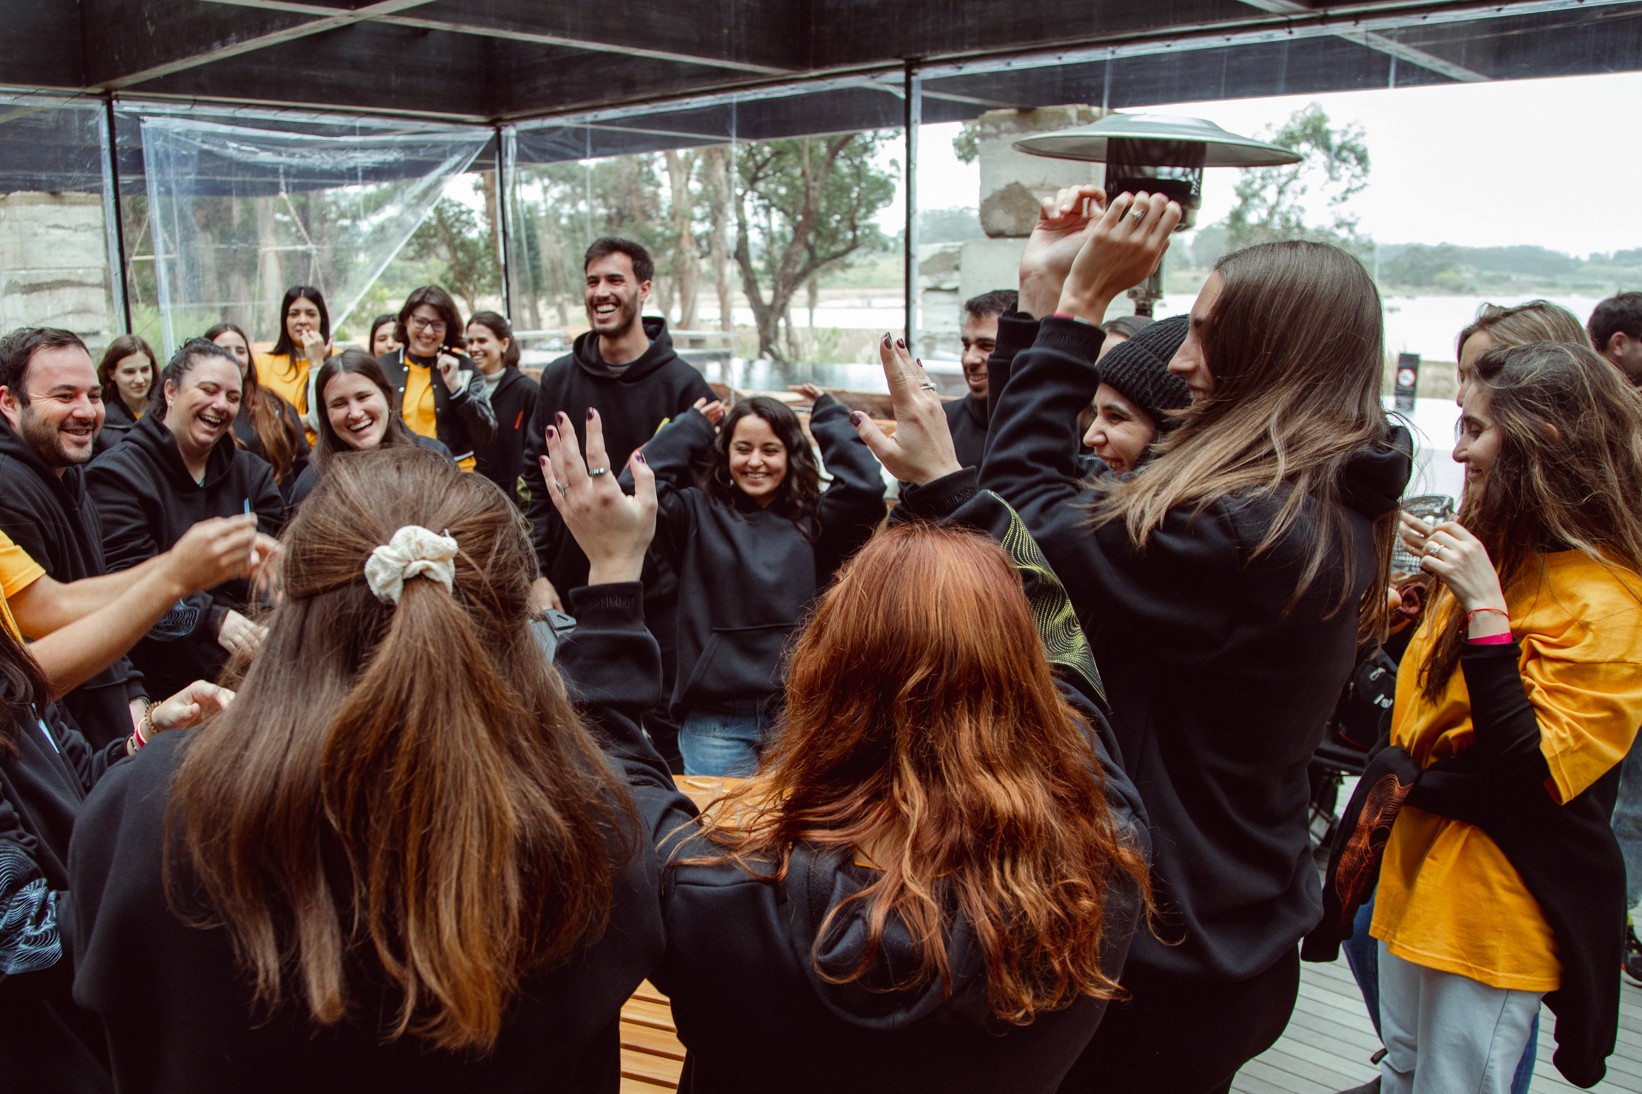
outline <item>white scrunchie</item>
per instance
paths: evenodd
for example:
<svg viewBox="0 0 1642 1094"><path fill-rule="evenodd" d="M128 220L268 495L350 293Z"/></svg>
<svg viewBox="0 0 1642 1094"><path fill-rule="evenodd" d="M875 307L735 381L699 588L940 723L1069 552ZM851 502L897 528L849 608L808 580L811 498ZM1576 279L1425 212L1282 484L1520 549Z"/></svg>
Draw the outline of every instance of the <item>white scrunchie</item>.
<svg viewBox="0 0 1642 1094"><path fill-rule="evenodd" d="M397 605L401 597L405 581L420 576L438 581L449 591L453 589L457 540L447 535L441 535L421 526L409 525L397 530L387 544L375 548L365 564L364 571L370 589L377 598L385 603Z"/></svg>

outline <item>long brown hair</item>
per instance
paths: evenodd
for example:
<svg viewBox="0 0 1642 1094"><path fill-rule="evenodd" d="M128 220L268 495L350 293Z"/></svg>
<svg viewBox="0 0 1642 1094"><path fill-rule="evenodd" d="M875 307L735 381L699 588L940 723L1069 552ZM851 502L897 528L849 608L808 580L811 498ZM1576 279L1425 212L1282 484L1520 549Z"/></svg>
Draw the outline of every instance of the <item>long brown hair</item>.
<svg viewBox="0 0 1642 1094"><path fill-rule="evenodd" d="M374 384L382 392L389 418L380 447L415 447L417 443L401 416L398 397L380 362L366 351L350 348L329 358L319 369L315 379L314 394L317 427L312 459L317 473L323 475L329 465L336 457L357 451L338 436L329 419L326 404L326 391L331 382L340 375L358 375Z"/></svg>
<svg viewBox="0 0 1642 1094"><path fill-rule="evenodd" d="M122 334L111 341L97 368L97 375L105 403L121 399L114 376L117 365L127 357L139 353L148 358L151 372L150 387L155 386L160 368L156 355L146 340L134 334Z"/></svg>
<svg viewBox="0 0 1642 1094"><path fill-rule="evenodd" d="M1341 484L1345 465L1366 445L1388 443L1392 433L1381 405L1383 338L1380 299L1359 261L1333 245L1304 240L1257 245L1224 256L1215 267L1223 286L1201 331L1202 348L1214 379L1212 392L1195 402L1178 428L1158 443L1156 456L1135 477L1099 480L1103 495L1095 508L1097 523L1122 519L1135 546L1142 547L1172 509L1205 507L1223 496L1263 492L1282 498L1282 506L1253 553L1256 558L1293 532L1310 502L1320 518L1287 610L1292 609L1335 557L1345 559L1339 600L1330 612L1342 610L1355 584ZM1375 521L1376 573L1360 606L1360 638L1383 632L1386 610L1383 592L1397 517L1394 509Z"/></svg>
<svg viewBox="0 0 1642 1094"><path fill-rule="evenodd" d="M1642 482L1642 397L1618 370L1585 345L1550 341L1485 351L1477 360L1470 396L1486 392L1489 418L1500 435L1499 452L1477 491L1468 487L1456 519L1482 542L1506 590L1541 566L1547 550L1578 550L1606 566L1642 602L1642 522L1632 501L1637 482ZM1440 588L1425 616L1441 629L1420 669L1420 687L1428 699L1439 700L1457 667L1466 637L1465 619L1449 590Z"/></svg>
<svg viewBox="0 0 1642 1094"><path fill-rule="evenodd" d="M1481 304L1474 321L1462 329L1456 344L1456 354L1460 353L1471 337L1479 333L1488 333L1493 343L1491 348L1512 347L1543 341L1563 341L1581 345L1589 344L1589 336L1585 328L1573 314L1561 307L1543 299L1536 299L1512 306L1500 306L1488 303Z"/></svg>
<svg viewBox="0 0 1642 1094"><path fill-rule="evenodd" d="M614 779L527 626L531 549L505 498L487 479L461 474L446 460L416 448L395 448L336 459L287 530L281 574L283 600L232 707L197 732L176 777L168 817L183 852L166 863L173 906L193 924L224 926L261 1005L301 1005L320 1025L375 1018L373 985L386 985L384 1039L412 1034L443 1050L489 1050L525 975L566 958L602 931L611 901L614 861L632 844L631 802ZM363 578L366 558L406 523L446 532L459 543L453 592L432 580L409 579L397 606L378 601ZM197 876L203 900L188 897L187 873Z"/></svg>
<svg viewBox="0 0 1642 1094"><path fill-rule="evenodd" d="M917 965L897 972L904 988L939 980L949 994L954 988L946 948L956 916L970 925L984 959L990 1008L1001 1020L1022 1024L1081 995L1111 998L1119 987L1100 967L1101 944L1111 886L1149 895L1146 861L1124 838L1105 801L1103 775L1082 723L1057 690L1018 577L997 545L969 533L927 525L905 525L879 536L845 566L798 641L791 660L784 725L762 771L713 814L704 835L757 877L784 878L795 845L879 855L879 878L851 899L869 906L864 957L856 970L824 977L838 984L860 980L878 956L889 920L899 920L922 948ZM818 951L844 906L831 908L815 944Z"/></svg>
<svg viewBox="0 0 1642 1094"><path fill-rule="evenodd" d="M44 704L50 696L48 684L41 667L24 645L7 627L0 625L0 757L11 757L17 754L19 734L26 731L25 721L33 717L32 704Z"/></svg>
<svg viewBox="0 0 1642 1094"><path fill-rule="evenodd" d="M208 329L202 337L212 342L225 333L236 333L245 345L248 355L242 387L241 412L249 409L251 425L261 444L264 457L271 466L277 481L285 483L297 453L297 427L284 415L281 396L260 386L256 361L249 339L241 328L231 322L222 322Z"/></svg>

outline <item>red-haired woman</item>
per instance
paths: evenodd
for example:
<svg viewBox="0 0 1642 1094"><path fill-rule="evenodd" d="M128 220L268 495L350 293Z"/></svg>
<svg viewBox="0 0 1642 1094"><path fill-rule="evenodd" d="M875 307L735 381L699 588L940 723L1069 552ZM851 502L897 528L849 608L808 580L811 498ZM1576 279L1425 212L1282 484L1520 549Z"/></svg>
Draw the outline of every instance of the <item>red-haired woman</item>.
<svg viewBox="0 0 1642 1094"><path fill-rule="evenodd" d="M1112 764L1093 663L1059 588L1024 535L1010 538L1017 560L980 535L927 525L900 527L863 547L822 600L792 653L783 723L762 771L700 822L641 733L634 682L657 678L655 646L643 629L638 578L655 520L654 476L639 453L630 463L637 493L628 498L611 476L589 476L606 460L599 421L589 421L586 465L568 434L547 433L555 503L590 560L590 585L571 593L579 628L567 643L578 693L591 704L609 752L624 767L652 834L670 857L661 894L669 951L654 979L670 996L687 1057L680 1089L691 1091L1054 1091L1101 1019L1145 903L1145 847L1134 788ZM994 516L1006 527L1012 514L989 496Z"/></svg>

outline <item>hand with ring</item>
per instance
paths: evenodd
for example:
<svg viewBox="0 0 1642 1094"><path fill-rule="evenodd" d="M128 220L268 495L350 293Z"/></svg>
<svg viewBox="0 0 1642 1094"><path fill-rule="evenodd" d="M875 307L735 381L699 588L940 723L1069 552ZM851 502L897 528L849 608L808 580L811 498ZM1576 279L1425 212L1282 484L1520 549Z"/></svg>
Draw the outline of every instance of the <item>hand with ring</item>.
<svg viewBox="0 0 1642 1094"><path fill-rule="evenodd" d="M1438 523L1424 538L1420 568L1440 578L1453 594L1463 610L1469 612L1483 608L1505 610L1506 602L1498 574L1481 541L1455 520ZM1422 521L1404 514L1404 541L1407 546L1409 525L1426 527Z"/></svg>
<svg viewBox="0 0 1642 1094"><path fill-rule="evenodd" d="M921 366L901 339L892 340L887 332L880 343L880 353L891 396L896 426L893 436L884 434L866 413L856 412L850 415L858 434L889 471L901 481L921 485L960 469L942 402Z"/></svg>
<svg viewBox="0 0 1642 1094"><path fill-rule="evenodd" d="M634 494L625 494L616 476L610 475L601 421L596 411L589 410L584 461L570 417L560 413L546 431L547 454L540 460L544 479L560 488L548 496L590 562L588 584L592 585L639 580L646 551L654 535L657 507L654 475L639 450L628 461L634 485Z"/></svg>

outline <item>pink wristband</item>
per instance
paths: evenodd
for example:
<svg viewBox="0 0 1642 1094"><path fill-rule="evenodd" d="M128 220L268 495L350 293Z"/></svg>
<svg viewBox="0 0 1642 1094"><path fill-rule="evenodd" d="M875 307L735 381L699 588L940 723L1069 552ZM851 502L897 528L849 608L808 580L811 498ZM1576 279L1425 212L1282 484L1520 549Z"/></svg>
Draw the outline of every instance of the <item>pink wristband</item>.
<svg viewBox="0 0 1642 1094"><path fill-rule="evenodd" d="M1499 645L1510 644L1514 639L1509 632L1466 639L1469 644L1480 645Z"/></svg>

